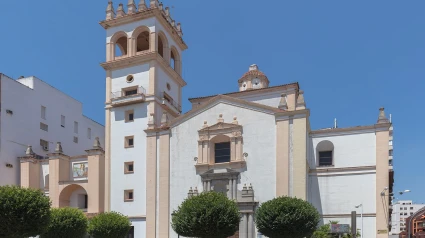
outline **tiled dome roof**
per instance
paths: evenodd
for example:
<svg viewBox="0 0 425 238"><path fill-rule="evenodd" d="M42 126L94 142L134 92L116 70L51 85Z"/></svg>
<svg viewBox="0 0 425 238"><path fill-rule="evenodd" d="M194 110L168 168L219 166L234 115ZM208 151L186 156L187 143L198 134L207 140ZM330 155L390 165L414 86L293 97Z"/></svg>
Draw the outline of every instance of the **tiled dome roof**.
<svg viewBox="0 0 425 238"><path fill-rule="evenodd" d="M255 65L251 65L249 71L244 74L238 81L238 82L242 82L242 80L248 78L252 76L256 77L265 78L267 80L268 80L267 76L261 71L259 70L257 65L253 64Z"/></svg>

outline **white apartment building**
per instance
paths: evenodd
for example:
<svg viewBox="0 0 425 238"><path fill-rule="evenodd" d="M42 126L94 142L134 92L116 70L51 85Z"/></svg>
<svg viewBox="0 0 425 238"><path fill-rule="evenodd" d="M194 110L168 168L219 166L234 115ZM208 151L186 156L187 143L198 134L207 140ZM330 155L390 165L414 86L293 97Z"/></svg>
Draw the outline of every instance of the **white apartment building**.
<svg viewBox="0 0 425 238"><path fill-rule="evenodd" d="M400 232L408 230L407 229L406 218L407 218L412 215L420 209L424 207L425 207L425 204L414 204L412 200L400 200L393 204L393 208L391 216L391 230L390 234L394 235L398 235Z"/></svg>
<svg viewBox="0 0 425 238"><path fill-rule="evenodd" d="M104 126L90 119L82 114L82 103L64 93L50 85L35 77L20 78L16 80L12 78L0 73L0 101L1 105L0 120L0 185L20 185L20 161L18 157L25 156L26 149L30 145L35 154L45 157L48 154L54 152L55 146L57 142L61 142L64 151L67 155L74 156L86 154L85 150L92 148L95 138L99 137L101 144L104 144ZM48 167L43 172L43 174L48 174Z"/></svg>

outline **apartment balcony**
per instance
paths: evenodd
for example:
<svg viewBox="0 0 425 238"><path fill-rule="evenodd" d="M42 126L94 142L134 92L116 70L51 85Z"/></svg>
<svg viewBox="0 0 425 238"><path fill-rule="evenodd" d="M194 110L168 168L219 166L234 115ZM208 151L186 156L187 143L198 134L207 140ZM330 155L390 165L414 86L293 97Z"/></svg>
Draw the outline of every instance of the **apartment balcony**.
<svg viewBox="0 0 425 238"><path fill-rule="evenodd" d="M163 106L167 108L170 108L174 113L174 114L178 115L182 112L182 108L180 104L176 101L169 95L165 92L164 91L161 95L161 101Z"/></svg>
<svg viewBox="0 0 425 238"><path fill-rule="evenodd" d="M120 91L111 93L111 106L115 107L128 105L136 103L140 103L145 101L146 90L142 87L130 87L132 88L127 88L123 89Z"/></svg>

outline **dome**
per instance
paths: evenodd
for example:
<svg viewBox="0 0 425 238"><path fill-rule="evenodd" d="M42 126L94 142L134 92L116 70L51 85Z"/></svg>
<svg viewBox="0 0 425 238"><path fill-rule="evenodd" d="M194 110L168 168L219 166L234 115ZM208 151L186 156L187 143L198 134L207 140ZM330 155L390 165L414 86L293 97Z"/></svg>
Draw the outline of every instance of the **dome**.
<svg viewBox="0 0 425 238"><path fill-rule="evenodd" d="M244 74L238 81L238 82L242 82L244 79L248 79L254 77L265 77L267 80L268 81L267 77L263 72L259 70L258 66L255 64L254 64L249 67L249 71Z"/></svg>
<svg viewBox="0 0 425 238"><path fill-rule="evenodd" d="M249 67L249 71L244 74L238 81L240 90L241 91L256 89L267 88L269 84L269 81L266 75L262 72L261 72L256 64L254 64Z"/></svg>

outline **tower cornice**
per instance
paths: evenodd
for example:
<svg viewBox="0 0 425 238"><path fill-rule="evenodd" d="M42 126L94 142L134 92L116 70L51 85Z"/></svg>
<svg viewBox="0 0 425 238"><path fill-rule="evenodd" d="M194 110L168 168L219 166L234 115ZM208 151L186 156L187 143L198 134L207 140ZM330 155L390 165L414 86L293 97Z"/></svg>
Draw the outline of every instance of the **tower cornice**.
<svg viewBox="0 0 425 238"><path fill-rule="evenodd" d="M101 62L101 66L106 70L113 70L125 68L132 66L150 62L150 61L155 60L158 62L167 74L182 87L186 86L187 84L181 76L172 68L167 63L163 58L158 52L154 51L152 52L146 52L134 56L122 58L115 60L102 63Z"/></svg>
<svg viewBox="0 0 425 238"><path fill-rule="evenodd" d="M124 15L124 16L102 21L99 24L105 29L122 25L134 22L140 20L147 19L155 16L158 20L164 27L177 44L182 50L186 50L188 47L182 38L181 27L179 31L179 25L174 26L168 21L164 11L157 8L150 8L136 13Z"/></svg>

